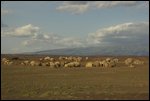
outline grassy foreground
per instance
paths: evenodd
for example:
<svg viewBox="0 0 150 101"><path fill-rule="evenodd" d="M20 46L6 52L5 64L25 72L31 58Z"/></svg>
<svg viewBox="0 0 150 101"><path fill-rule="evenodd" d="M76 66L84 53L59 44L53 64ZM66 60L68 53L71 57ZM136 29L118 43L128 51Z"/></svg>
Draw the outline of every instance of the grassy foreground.
<svg viewBox="0 0 150 101"><path fill-rule="evenodd" d="M32 67L10 66L6 66L2 65L1 68L1 99L149 99L149 70L148 66L146 66L134 68L125 67L125 66L113 68L93 68L89 69L81 68L66 68L54 69L46 67Z"/></svg>

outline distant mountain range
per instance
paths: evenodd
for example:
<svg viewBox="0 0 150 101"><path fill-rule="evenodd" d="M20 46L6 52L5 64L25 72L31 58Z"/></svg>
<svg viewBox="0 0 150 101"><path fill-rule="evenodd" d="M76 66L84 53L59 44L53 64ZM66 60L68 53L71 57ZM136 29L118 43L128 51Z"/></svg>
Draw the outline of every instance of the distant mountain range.
<svg viewBox="0 0 150 101"><path fill-rule="evenodd" d="M119 45L121 46L114 45L112 46L97 46L89 47L75 48L57 49L51 50L47 50L35 52L31 52L27 54L32 54L47 55L79 55L84 56L99 55L104 55L109 56L109 55L113 56L117 56L120 55L118 56L128 55L143 56L149 56L149 45L148 48L146 44L146 46L137 45L134 47L129 45L123 46Z"/></svg>

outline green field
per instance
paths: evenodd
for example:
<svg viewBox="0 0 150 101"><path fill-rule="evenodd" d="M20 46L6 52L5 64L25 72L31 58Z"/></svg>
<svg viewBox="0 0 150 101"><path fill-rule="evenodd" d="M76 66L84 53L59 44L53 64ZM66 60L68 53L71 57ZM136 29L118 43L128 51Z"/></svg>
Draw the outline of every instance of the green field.
<svg viewBox="0 0 150 101"><path fill-rule="evenodd" d="M1 98L4 99L149 99L149 69L147 66L143 67L131 68L127 67L105 68L93 68L89 69L83 68L66 68L54 69L46 67L34 67L6 66L2 66L1 70Z"/></svg>

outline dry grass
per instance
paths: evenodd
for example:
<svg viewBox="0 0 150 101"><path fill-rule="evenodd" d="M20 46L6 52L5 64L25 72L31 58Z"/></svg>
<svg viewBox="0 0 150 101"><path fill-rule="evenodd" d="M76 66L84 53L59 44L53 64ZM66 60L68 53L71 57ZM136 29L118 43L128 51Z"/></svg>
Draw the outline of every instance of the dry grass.
<svg viewBox="0 0 150 101"><path fill-rule="evenodd" d="M121 99L119 100L126 99L144 99L148 100L149 98L149 68L148 57L139 57L142 59L146 62L146 64L138 66L135 68L130 68L120 63L116 68L95 68L87 69L83 67L79 68L62 68L56 69L45 67L23 67L15 65L11 66L1 65L1 99L56 99L109 99ZM120 57L121 61L125 59L125 57ZM95 59L93 56L93 60Z"/></svg>

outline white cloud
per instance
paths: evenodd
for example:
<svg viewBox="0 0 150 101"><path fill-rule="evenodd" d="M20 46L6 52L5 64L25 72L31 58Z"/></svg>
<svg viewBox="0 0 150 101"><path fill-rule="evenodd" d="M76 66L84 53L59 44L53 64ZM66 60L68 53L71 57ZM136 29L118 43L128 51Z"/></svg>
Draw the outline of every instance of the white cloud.
<svg viewBox="0 0 150 101"><path fill-rule="evenodd" d="M35 34L35 36L33 36L31 40L32 40L45 43L46 44L53 44L57 41L61 39L60 38L58 35L50 33L49 34L39 33L40 34Z"/></svg>
<svg viewBox="0 0 150 101"><path fill-rule="evenodd" d="M49 48L54 46L60 48L67 48L78 47L82 47L84 46L82 42L80 42L82 41L76 38L66 37L62 37L55 34L37 34L37 35L28 40L23 41L22 44L23 45L28 47L32 47L36 46L37 47L41 45L42 44L45 46L49 47Z"/></svg>
<svg viewBox="0 0 150 101"><path fill-rule="evenodd" d="M88 2L84 1L64 1L63 4L56 8L57 10L62 11L67 11L72 13L73 14L80 14L88 10L89 6Z"/></svg>
<svg viewBox="0 0 150 101"><path fill-rule="evenodd" d="M39 31L39 27L34 26L30 24L23 26L15 29L14 31L15 31L14 35L17 36L32 36L38 32Z"/></svg>
<svg viewBox="0 0 150 101"><path fill-rule="evenodd" d="M80 42L82 41L76 38L66 37L68 38L61 38L61 39L56 41L56 44L59 45L63 46L67 48L70 47L68 48L75 47L83 47L84 46L82 42Z"/></svg>
<svg viewBox="0 0 150 101"><path fill-rule="evenodd" d="M16 37L20 38L19 37L29 38L28 39L23 41L22 44L23 46L30 47L34 46L35 44L39 44L39 45L43 44L47 45L48 46L55 45L59 47L77 47L82 46L82 44L79 39L67 37L58 36L57 34L49 33L46 34L41 32L40 28L36 26L31 25L33 24L29 24L21 27L13 28L4 28L1 30L2 36ZM35 45L37 46L39 46L37 45Z"/></svg>
<svg viewBox="0 0 150 101"><path fill-rule="evenodd" d="M129 22L127 23L120 24L116 25L113 25L109 27L98 29L96 32L90 33L89 34L86 41L72 37L68 37L58 36L57 34L47 33L48 34L43 33L39 33L39 28L37 27L35 27L29 24L28 26L20 27L16 30L18 30L18 33L24 34L26 32L33 32L31 35L31 33L27 36L31 36L28 38L29 39L22 42L22 45L27 47L29 48L33 47L32 48L42 47L43 49L40 50L52 48L68 48L79 47L83 47L97 45L103 45L106 43L110 44L114 44L119 43L123 45L124 43L128 43L132 42L133 43L138 43L142 41L140 40L147 40L149 31L149 23L147 22L139 22L137 23ZM19 37L18 34L17 36ZM27 30L28 29L30 30ZM32 30L34 31L31 31ZM36 34L33 34L34 33ZM44 47L46 48L43 48Z"/></svg>
<svg viewBox="0 0 150 101"><path fill-rule="evenodd" d="M61 2L60 4L56 9L60 11L64 11L71 12L73 14L81 14L85 12L90 9L94 9L109 8L121 6L127 7L139 5L143 4L144 2L142 3L138 1L63 1L65 2Z"/></svg>
<svg viewBox="0 0 150 101"><path fill-rule="evenodd" d="M28 37L33 36L38 33L39 33L39 27L34 26L31 24L26 25L21 27L16 28L12 28L2 29L1 32L3 35L10 36L23 37Z"/></svg>
<svg viewBox="0 0 150 101"><path fill-rule="evenodd" d="M97 1L94 3L97 8L109 8L119 6L133 6L137 5L138 2L136 1L108 1L110 2L106 1Z"/></svg>
<svg viewBox="0 0 150 101"><path fill-rule="evenodd" d="M130 23L125 23L112 26L106 28L102 28L93 33L90 33L87 39L87 41L89 41L94 44L98 44L106 42L113 43L113 42L117 42L121 41L126 42L130 41L131 42L140 42L142 39L144 42L143 38L146 38L149 34L149 23L147 22L142 22L136 23L128 22Z"/></svg>
<svg viewBox="0 0 150 101"><path fill-rule="evenodd" d="M29 39L31 40L26 40L22 42L23 46L32 46L33 42L33 40Z"/></svg>
<svg viewBox="0 0 150 101"><path fill-rule="evenodd" d="M47 35L42 36L46 39L47 39L51 38Z"/></svg>
<svg viewBox="0 0 150 101"><path fill-rule="evenodd" d="M24 41L21 43L25 46L27 46L29 44L27 40L25 41Z"/></svg>
<svg viewBox="0 0 150 101"><path fill-rule="evenodd" d="M97 45L99 46L104 44L105 43L114 44L119 43L123 45L125 44L123 43L140 43L148 40L149 38L149 23L147 22L139 22L137 23L129 22L127 23L120 24L116 25L113 25L109 27L98 29L96 32L90 33L85 41L77 38L71 37L66 37L60 36L56 34L50 33L41 33L40 28L32 25L33 24L29 24L21 27L15 28L3 28L3 30L1 30L1 35L6 35L11 37L14 36L20 38L20 37L24 37L23 40L21 48L22 47L26 48L28 50L32 49L36 49L40 50L39 47L41 47L41 50L49 49L68 48L79 47L83 47Z"/></svg>
<svg viewBox="0 0 150 101"><path fill-rule="evenodd" d="M40 28L32 25L33 24L29 24L21 27L13 28L8 27L6 28L2 28L1 32L1 36L11 37L15 37L19 38L23 37L24 38L29 38L25 40L22 43L23 46L30 47L34 47L35 44L37 47L39 43L39 45L43 44L41 45L53 46L55 45L59 47L72 47L72 45L74 46L78 46L82 43L78 42L77 41L77 40L73 38L66 38L56 35L58 34L48 33L46 34L41 32Z"/></svg>

